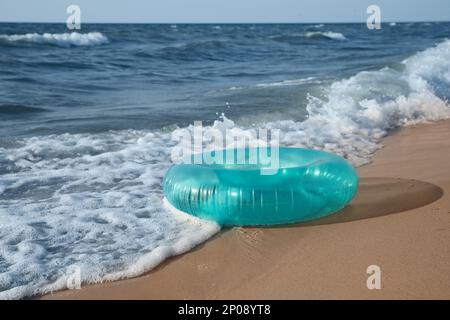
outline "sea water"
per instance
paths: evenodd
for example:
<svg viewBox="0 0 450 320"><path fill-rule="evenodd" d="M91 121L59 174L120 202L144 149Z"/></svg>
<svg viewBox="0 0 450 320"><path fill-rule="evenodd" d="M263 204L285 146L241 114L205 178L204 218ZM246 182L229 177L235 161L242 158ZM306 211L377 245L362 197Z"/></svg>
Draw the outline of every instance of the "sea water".
<svg viewBox="0 0 450 320"><path fill-rule="evenodd" d="M65 288L75 267L83 283L113 280L140 275L171 256L187 251L215 234L221 228L213 223L174 213L163 206L162 179L171 164L172 130L179 128L193 129L193 121L203 121L203 130L233 130L238 133L254 128L279 129L281 145L325 150L343 156L356 166L366 164L381 146L381 139L394 130L405 125L450 118L450 110L447 100L450 95L450 23L399 23L395 25L382 24L382 30L368 30L365 24L275 25L106 25L84 24L78 33L69 33L63 24L0 24L0 298L19 298Z"/></svg>

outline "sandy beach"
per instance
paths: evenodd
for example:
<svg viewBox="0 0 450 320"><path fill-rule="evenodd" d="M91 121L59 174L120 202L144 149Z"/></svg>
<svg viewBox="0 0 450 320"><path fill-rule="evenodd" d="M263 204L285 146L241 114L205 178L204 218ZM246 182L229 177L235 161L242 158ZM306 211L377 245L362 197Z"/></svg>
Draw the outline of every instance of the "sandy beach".
<svg viewBox="0 0 450 320"><path fill-rule="evenodd" d="M383 149L376 153L372 163L358 169L361 179L358 195L350 205L342 211L327 218L306 224L269 228L236 228L224 230L212 239L183 255L171 258L147 274L137 278L110 283L83 286L81 290L64 291L46 295L43 299L392 299L450 299L450 121L441 121L436 123L406 127L385 139ZM381 290L368 290L366 286L367 275L366 270L371 264L381 267Z"/></svg>

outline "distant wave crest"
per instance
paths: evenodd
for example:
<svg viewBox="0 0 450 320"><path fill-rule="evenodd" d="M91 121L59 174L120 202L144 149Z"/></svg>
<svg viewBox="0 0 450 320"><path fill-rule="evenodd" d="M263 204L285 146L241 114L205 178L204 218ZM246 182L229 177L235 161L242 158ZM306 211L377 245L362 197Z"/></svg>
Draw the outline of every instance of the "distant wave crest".
<svg viewBox="0 0 450 320"><path fill-rule="evenodd" d="M0 40L11 42L19 42L36 43L51 44L59 46L86 46L99 45L103 44L108 43L108 38L99 32L80 33L76 32L70 33L62 33L56 34L46 33L42 34L34 33L21 34L9 35L0 35Z"/></svg>
<svg viewBox="0 0 450 320"><path fill-rule="evenodd" d="M303 42L307 39L324 40L322 39L329 40L335 40L340 41L347 40L344 34L338 32L328 31L310 31L303 33L287 34L270 36L269 38L276 41L291 42Z"/></svg>
<svg viewBox="0 0 450 320"><path fill-rule="evenodd" d="M342 41L343 40L347 40L347 39L342 33L329 31L324 32L316 31L308 32L304 35L308 38L326 38L334 40L338 40Z"/></svg>
<svg viewBox="0 0 450 320"><path fill-rule="evenodd" d="M288 80L284 80L275 82L265 83L259 83L255 85L254 86L254 87L259 88L280 87L291 86L296 86L313 82L318 83L322 82L314 77L307 77L305 78L296 79ZM235 86L228 89L233 90L237 90L248 89L249 87L242 86L238 87Z"/></svg>

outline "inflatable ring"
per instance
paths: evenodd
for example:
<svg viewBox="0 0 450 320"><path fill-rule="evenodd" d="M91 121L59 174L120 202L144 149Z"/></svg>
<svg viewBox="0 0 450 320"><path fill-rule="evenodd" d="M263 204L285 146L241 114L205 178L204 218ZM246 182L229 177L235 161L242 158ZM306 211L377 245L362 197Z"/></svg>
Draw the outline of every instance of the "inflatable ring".
<svg viewBox="0 0 450 320"><path fill-rule="evenodd" d="M255 163L250 163L251 155L257 148L236 149L231 153L236 155L240 152L245 155L243 163L236 163L237 156L231 160L225 153L231 149L200 154L190 157L190 163L179 164L171 167L164 178L163 186L165 196L169 203L177 209L203 219L213 220L222 225L230 226L282 224L313 220L333 213L345 207L356 194L359 179L355 170L349 163L339 156L325 152L298 148L280 148L277 152L277 167L270 172L268 163L263 165L259 157ZM222 164L207 164L205 159L218 158L225 159ZM267 155L274 155L273 151ZM274 163L270 163L271 170Z"/></svg>

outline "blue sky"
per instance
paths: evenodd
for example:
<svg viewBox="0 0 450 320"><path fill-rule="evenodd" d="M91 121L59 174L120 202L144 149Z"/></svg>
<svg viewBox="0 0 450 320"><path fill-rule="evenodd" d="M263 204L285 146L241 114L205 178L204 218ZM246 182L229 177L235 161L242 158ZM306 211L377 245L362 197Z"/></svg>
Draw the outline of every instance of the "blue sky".
<svg viewBox="0 0 450 320"><path fill-rule="evenodd" d="M128 0L124 1L104 0L41 0L37 1L27 0L0 0L0 21L31 22L65 22L67 17L66 9L69 4L76 4L80 6L82 11L82 22L124 22L147 23L196 23L224 23L245 22L249 23L292 22L363 22L367 19L366 9L368 5L373 4L380 6L383 21L450 21L450 0L444 0Z"/></svg>

